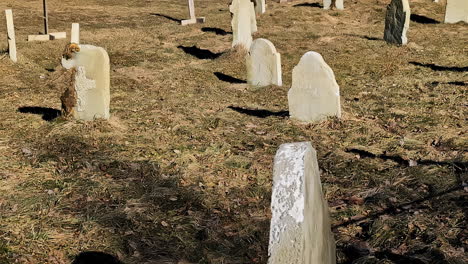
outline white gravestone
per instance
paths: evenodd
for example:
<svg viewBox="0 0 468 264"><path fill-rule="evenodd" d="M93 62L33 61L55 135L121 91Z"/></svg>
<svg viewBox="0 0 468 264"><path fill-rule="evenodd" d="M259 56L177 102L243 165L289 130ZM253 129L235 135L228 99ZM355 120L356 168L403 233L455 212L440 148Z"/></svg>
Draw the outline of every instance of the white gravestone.
<svg viewBox="0 0 468 264"><path fill-rule="evenodd" d="M71 43L79 44L80 42L80 27L79 23L72 23L71 36Z"/></svg>
<svg viewBox="0 0 468 264"><path fill-rule="evenodd" d="M257 14L262 14L266 12L266 5L265 0L253 0L251 1L255 2L255 10Z"/></svg>
<svg viewBox="0 0 468 264"><path fill-rule="evenodd" d="M14 62L17 62L17 55L16 44L14 26L13 18L13 14L11 9L7 9L6 11L5 9L6 18L7 30L8 50L9 55L10 59Z"/></svg>
<svg viewBox="0 0 468 264"><path fill-rule="evenodd" d="M339 87L337 83L332 69L327 64L319 53L311 51L304 54L299 63L293 70L292 81L292 86L288 93L289 110L291 118L304 122L313 122L323 120L330 116L334 116L341 117L340 96Z"/></svg>
<svg viewBox="0 0 468 264"><path fill-rule="evenodd" d="M195 14L195 11L194 0L188 0L188 6L190 19L181 21L181 25L186 25L199 23L203 23L205 22L205 18L203 17L197 18Z"/></svg>
<svg viewBox="0 0 468 264"><path fill-rule="evenodd" d="M231 24L233 33L233 40L232 47L238 45L242 45L245 49L249 50L252 42L252 34L257 31L256 17L255 13L254 4L249 0L233 0L230 6L230 11L233 15Z"/></svg>
<svg viewBox="0 0 468 264"><path fill-rule="evenodd" d="M444 22L447 23L456 23L462 21L466 23L468 23L468 0L447 0L446 11Z"/></svg>
<svg viewBox="0 0 468 264"><path fill-rule="evenodd" d="M335 8L339 10L344 10L344 1L342 0L335 0L334 5L335 3ZM330 10L328 9L332 8L332 0L324 0L323 3L323 8L327 10Z"/></svg>
<svg viewBox="0 0 468 264"><path fill-rule="evenodd" d="M110 66L109 57L107 53L103 48L90 45L80 45L80 51L76 53L72 59L68 60L62 57L62 64L65 69L76 68L75 83L75 87L77 98L76 110L73 112L75 119L86 120L93 120L97 118L109 119L110 97Z"/></svg>
<svg viewBox="0 0 468 264"><path fill-rule="evenodd" d="M252 44L249 53L246 58L247 72L247 82L252 85L259 86L265 86L273 84L280 86L282 85L281 58L280 54L276 50L274 46L269 40L260 38L255 40Z"/></svg>
<svg viewBox="0 0 468 264"><path fill-rule="evenodd" d="M392 0L390 4L387 7L385 23L384 35L384 39L387 43L403 45L407 44L407 32L409 28L411 12L408 0Z"/></svg>
<svg viewBox="0 0 468 264"><path fill-rule="evenodd" d="M273 174L273 187L271 205L272 216L270 228L270 235L268 252L269 256L268 264L336 264L336 252L335 243L331 229L328 206L322 192L319 168L315 150L309 142L282 144L275 155Z"/></svg>

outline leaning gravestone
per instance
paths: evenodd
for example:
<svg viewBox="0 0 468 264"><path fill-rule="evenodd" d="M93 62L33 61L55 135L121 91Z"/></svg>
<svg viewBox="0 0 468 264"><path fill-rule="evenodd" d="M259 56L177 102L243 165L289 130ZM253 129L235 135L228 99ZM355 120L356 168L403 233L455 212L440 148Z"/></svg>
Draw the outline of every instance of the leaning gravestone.
<svg viewBox="0 0 468 264"><path fill-rule="evenodd" d="M410 19L410 8L408 0L392 0L390 4L387 6L387 10L385 22L384 39L387 43L404 45L407 44L407 32L409 27Z"/></svg>
<svg viewBox="0 0 468 264"><path fill-rule="evenodd" d="M315 150L309 142L282 144L275 155L273 174L273 187L271 205L272 216L270 228L269 250L269 259L268 264L336 264L335 242L331 230L328 206L323 196L321 185L319 168Z"/></svg>
<svg viewBox="0 0 468 264"><path fill-rule="evenodd" d="M247 72L247 82L252 85L259 86L265 86L273 84L280 86L282 85L281 59L280 54L276 50L274 46L269 40L260 38L255 40L252 44L249 53L246 58Z"/></svg>
<svg viewBox="0 0 468 264"><path fill-rule="evenodd" d="M252 42L252 33L257 32L256 17L255 13L254 4L249 0L233 0L230 6L230 12L233 14L231 23L233 35L233 40L232 47L238 45L242 45L245 49L249 50Z"/></svg>
<svg viewBox="0 0 468 264"><path fill-rule="evenodd" d="M311 51L304 54L299 63L293 70L292 81L292 86L288 93L289 110L291 118L304 122L312 122L324 120L329 116L334 116L341 117L340 96L339 87L335 79L335 76L332 70L323 59L319 53Z"/></svg>
<svg viewBox="0 0 468 264"><path fill-rule="evenodd" d="M251 0L254 4L256 13L258 14L262 14L266 12L266 5L265 0Z"/></svg>
<svg viewBox="0 0 468 264"><path fill-rule="evenodd" d="M335 0L334 3L335 8L339 10L344 10L344 5L343 0ZM331 8L332 8L332 0L324 0L323 3L323 8L327 10Z"/></svg>
<svg viewBox="0 0 468 264"><path fill-rule="evenodd" d="M97 118L108 119L110 116L109 112L110 102L110 66L109 57L107 53L103 48L90 45L81 45L71 44L78 48L67 58L62 58L62 66L67 69L74 71L74 80L72 89L74 88L75 95L72 95L72 98L76 98L76 102L72 102L71 114L74 118L82 120L93 120ZM64 100L62 97L62 105Z"/></svg>
<svg viewBox="0 0 468 264"><path fill-rule="evenodd" d="M466 23L468 23L468 0L447 0L446 11L444 22L447 23L456 23L462 21Z"/></svg>

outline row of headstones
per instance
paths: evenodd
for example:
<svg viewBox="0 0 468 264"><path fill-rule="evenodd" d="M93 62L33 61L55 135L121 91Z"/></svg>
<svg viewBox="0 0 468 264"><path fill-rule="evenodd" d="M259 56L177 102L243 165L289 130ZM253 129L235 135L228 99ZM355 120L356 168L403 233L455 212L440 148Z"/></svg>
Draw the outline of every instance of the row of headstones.
<svg viewBox="0 0 468 264"><path fill-rule="evenodd" d="M409 2L409 0L392 0L390 4L387 7L386 17L385 21L384 40L389 43L403 45L407 44L407 32L409 28L411 12ZM447 0L445 19L445 23L456 23L462 21L468 23L468 0Z"/></svg>

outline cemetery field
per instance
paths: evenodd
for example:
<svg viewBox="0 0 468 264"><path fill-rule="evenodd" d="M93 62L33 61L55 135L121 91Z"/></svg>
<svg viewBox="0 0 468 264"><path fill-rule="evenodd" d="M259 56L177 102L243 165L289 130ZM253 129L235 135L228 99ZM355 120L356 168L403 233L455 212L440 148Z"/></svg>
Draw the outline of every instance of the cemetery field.
<svg viewBox="0 0 468 264"><path fill-rule="evenodd" d="M69 31L73 22L81 23L81 43L104 47L109 54L111 63L111 117L109 121L84 122L56 118L60 111L63 82L60 69L60 56L68 40L26 42L27 35L42 32L42 1L0 0L0 7L13 9L19 62L15 64L8 59L4 15L0 22L0 72L0 263L68 263L81 251L103 251L117 256L126 263L267 263L273 159L279 144L309 140L317 151L324 193L330 207L333 231L337 244L337 263L467 263L467 172L466 95L468 79L468 26L464 24L443 24L445 1L411 0L412 17L406 46L391 46L383 41L385 10L390 1L378 0L345 1L345 11L323 10L321 1L298 1L282 4L267 0L267 12L257 17L258 31L253 37L269 39L281 55L284 86L251 87L246 84L245 51L231 48L232 39L228 1L195 0L196 15L206 17L206 23L181 27L180 20L189 18L186 0L48 0L50 31ZM293 68L306 51L318 51L333 70L341 91L342 118L308 125L289 119L287 95Z"/></svg>

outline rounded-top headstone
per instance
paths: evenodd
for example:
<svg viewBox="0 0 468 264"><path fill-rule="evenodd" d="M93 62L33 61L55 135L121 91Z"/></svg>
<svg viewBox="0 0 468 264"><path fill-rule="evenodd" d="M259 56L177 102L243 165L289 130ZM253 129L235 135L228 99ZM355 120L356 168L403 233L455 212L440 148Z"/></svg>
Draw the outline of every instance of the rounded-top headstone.
<svg viewBox="0 0 468 264"><path fill-rule="evenodd" d="M280 54L276 50L272 42L266 39L260 38L253 41L249 53L247 57L247 82L252 85L259 86L265 86L273 84L280 86L282 85L281 60Z"/></svg>

